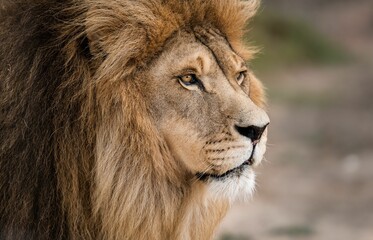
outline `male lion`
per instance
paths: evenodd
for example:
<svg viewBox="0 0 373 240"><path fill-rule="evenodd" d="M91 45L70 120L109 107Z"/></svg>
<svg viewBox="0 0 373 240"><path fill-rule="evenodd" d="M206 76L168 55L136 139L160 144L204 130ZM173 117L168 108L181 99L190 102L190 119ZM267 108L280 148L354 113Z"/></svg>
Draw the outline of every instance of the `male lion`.
<svg viewBox="0 0 373 240"><path fill-rule="evenodd" d="M250 195L254 185L254 174L251 168L260 162L265 151L268 117L263 109L264 101L262 86L244 62L253 54L242 45L241 39L246 22L256 12L258 1L215 0L1 0L0 7L0 123L0 239L209 239L233 199Z"/></svg>

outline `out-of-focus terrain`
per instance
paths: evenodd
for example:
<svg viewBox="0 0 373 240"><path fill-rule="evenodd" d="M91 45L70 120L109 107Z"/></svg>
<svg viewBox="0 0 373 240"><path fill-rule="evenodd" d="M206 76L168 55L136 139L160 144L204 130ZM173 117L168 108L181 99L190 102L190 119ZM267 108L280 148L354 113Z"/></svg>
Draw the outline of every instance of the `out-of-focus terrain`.
<svg viewBox="0 0 373 240"><path fill-rule="evenodd" d="M271 119L269 142L265 161L257 170L257 190L251 202L235 204L221 225L216 238L220 240L272 240L299 239L322 240L373 240L373 234L373 1L369 0L271 0L266 0L263 4L258 16L251 24L252 30L248 37L249 41L264 48L252 66L267 87L269 100L269 112Z"/></svg>

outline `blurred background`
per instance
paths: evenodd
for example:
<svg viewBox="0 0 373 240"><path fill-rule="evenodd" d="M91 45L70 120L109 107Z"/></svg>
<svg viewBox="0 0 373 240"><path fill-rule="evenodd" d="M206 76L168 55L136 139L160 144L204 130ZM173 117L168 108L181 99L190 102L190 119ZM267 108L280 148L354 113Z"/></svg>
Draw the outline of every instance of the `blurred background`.
<svg viewBox="0 0 373 240"><path fill-rule="evenodd" d="M216 239L221 240L283 240L291 239L330 240L373 240L373 0L263 0L261 9L250 25L251 30L247 37L247 41L263 49L251 65L266 86L269 100L269 112L271 119L269 142L265 162L258 168L257 189L251 202L247 203L236 203L220 226Z"/></svg>

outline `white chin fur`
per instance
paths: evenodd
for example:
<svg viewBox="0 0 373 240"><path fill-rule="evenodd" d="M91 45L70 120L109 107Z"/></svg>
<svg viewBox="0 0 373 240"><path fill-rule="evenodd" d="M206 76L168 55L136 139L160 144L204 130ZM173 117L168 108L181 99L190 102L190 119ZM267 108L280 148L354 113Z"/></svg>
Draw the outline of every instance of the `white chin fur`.
<svg viewBox="0 0 373 240"><path fill-rule="evenodd" d="M209 198L216 199L222 199L222 198L226 199L230 202L238 201L246 201L250 200L255 189L255 174L252 169L248 168L250 169L245 169L239 177L229 177L222 179L215 180L209 179L207 182L207 194Z"/></svg>

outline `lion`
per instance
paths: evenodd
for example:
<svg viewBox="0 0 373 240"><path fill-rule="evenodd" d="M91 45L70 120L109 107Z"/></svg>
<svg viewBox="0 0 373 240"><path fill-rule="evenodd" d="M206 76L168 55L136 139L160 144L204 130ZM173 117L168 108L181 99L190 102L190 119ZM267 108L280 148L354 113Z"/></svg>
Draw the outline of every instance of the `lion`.
<svg viewBox="0 0 373 240"><path fill-rule="evenodd" d="M268 119L263 86L246 63L254 57L254 48L246 46L242 39L247 23L254 15L259 5L259 1L219 0L23 0L14 1L2 0L0 6L0 110L0 239L211 239L217 226L233 201L251 196L255 183L254 169L262 160L266 148Z"/></svg>

